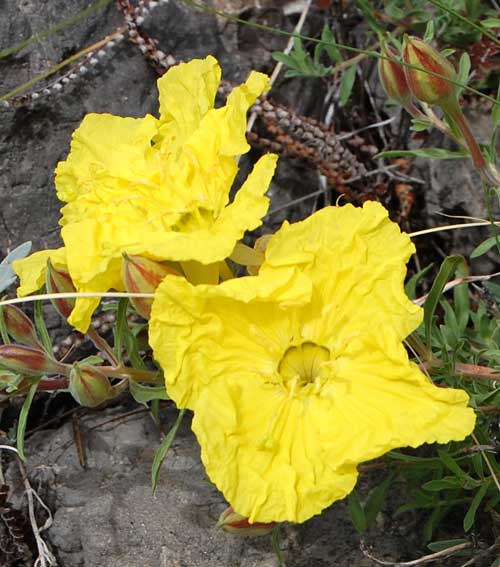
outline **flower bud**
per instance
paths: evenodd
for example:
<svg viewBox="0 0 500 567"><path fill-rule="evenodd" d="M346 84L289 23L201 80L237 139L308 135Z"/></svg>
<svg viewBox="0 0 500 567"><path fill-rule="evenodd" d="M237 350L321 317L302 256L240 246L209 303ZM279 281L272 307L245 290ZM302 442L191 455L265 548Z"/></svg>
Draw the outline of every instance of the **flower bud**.
<svg viewBox="0 0 500 567"><path fill-rule="evenodd" d="M26 316L22 310L12 305L5 305L2 309L4 319L8 334L17 342L25 345L32 346L37 349L43 349L43 347L39 340L34 326L31 320Z"/></svg>
<svg viewBox="0 0 500 567"><path fill-rule="evenodd" d="M404 107L411 101L412 95L406 79L404 66L399 62L397 52L393 49L382 44L381 54L386 58L378 58L378 71L380 80L387 95Z"/></svg>
<svg viewBox="0 0 500 567"><path fill-rule="evenodd" d="M60 363L53 359L46 353L41 350L28 346L10 344L8 345L0 345L0 367L22 374L36 375L49 374L61 374L66 375L68 367L64 364Z"/></svg>
<svg viewBox="0 0 500 567"><path fill-rule="evenodd" d="M95 407L113 397L113 390L108 378L94 367L86 366L80 366L76 363L71 369L69 381L69 391L77 402L84 407Z"/></svg>
<svg viewBox="0 0 500 567"><path fill-rule="evenodd" d="M60 268L56 269L49 260L47 261L46 282L46 289L48 293L72 293L76 291L70 276L68 272ZM75 303L75 298L58 298L56 299L50 299L53 305L60 315L67 319L73 310Z"/></svg>
<svg viewBox="0 0 500 567"><path fill-rule="evenodd" d="M269 534L276 527L277 523L262 523L260 522L250 523L247 518L235 512L232 507L228 507L220 516L216 526L231 534L246 536L256 536Z"/></svg>
<svg viewBox="0 0 500 567"><path fill-rule="evenodd" d="M454 68L450 62L432 47L420 39L404 35L403 58L405 63L418 66L436 74L431 74L406 66L404 70L407 82L412 93L416 99L431 105L440 105L448 99L453 99L456 91L456 86L448 80L457 81L457 76Z"/></svg>
<svg viewBox="0 0 500 567"><path fill-rule="evenodd" d="M180 275L180 273L171 267L165 265L140 256L128 255L124 253L122 264L122 278L126 291L132 293L153 293L164 278L169 274ZM153 300L148 298L129 298L132 304L136 310L143 318L148 319L150 315Z"/></svg>

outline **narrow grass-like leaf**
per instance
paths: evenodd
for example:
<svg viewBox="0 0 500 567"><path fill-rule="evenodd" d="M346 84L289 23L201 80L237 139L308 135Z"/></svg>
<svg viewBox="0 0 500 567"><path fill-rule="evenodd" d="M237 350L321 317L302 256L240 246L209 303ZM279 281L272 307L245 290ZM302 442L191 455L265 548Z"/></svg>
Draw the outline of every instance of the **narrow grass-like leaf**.
<svg viewBox="0 0 500 567"><path fill-rule="evenodd" d="M477 258L487 253L490 249L494 247L499 240L499 236L495 236L489 238L482 242L474 249L470 255L471 258Z"/></svg>
<svg viewBox="0 0 500 567"><path fill-rule="evenodd" d="M420 281L427 275L429 271L433 268L434 264L432 263L427 266L412 276L405 285L405 290L407 295L412 299L416 299L416 288Z"/></svg>
<svg viewBox="0 0 500 567"><path fill-rule="evenodd" d="M450 471L454 473L457 478L464 480L473 480L459 465L451 456L451 455L444 450L438 449L438 454L440 459L443 463Z"/></svg>
<svg viewBox="0 0 500 567"><path fill-rule="evenodd" d="M0 306L0 337L2 340L3 344L10 344L10 340L6 324L4 315L3 306Z"/></svg>
<svg viewBox="0 0 500 567"><path fill-rule="evenodd" d="M174 440L185 413L185 409L180 410L176 420L170 430L161 443L155 454L152 466L152 491L155 492L159 477L161 467Z"/></svg>
<svg viewBox="0 0 500 567"><path fill-rule="evenodd" d="M441 148L420 148L422 149L408 150L391 150L382 152L373 157L376 158L383 158L406 157L422 157L430 159L462 159L469 156L468 152L464 150L454 151L448 150Z"/></svg>
<svg viewBox="0 0 500 567"><path fill-rule="evenodd" d="M364 510L366 518L366 524L368 528L373 525L385 501L388 490L392 483L394 477L390 476L371 491L365 503Z"/></svg>
<svg viewBox="0 0 500 567"><path fill-rule="evenodd" d="M433 41L435 28L434 25L434 20L430 19L427 23L423 39L424 42L429 43Z"/></svg>
<svg viewBox="0 0 500 567"><path fill-rule="evenodd" d="M138 403L146 403L155 400L168 400L170 399L166 392L165 386L161 385L155 386L148 386L137 382L132 379L129 379L129 389L132 396Z"/></svg>
<svg viewBox="0 0 500 567"><path fill-rule="evenodd" d="M458 329L458 333L462 335L464 333L469 321L471 308L468 284L465 282L458 285L453 289L454 306ZM456 271L456 276L461 277L465 277L469 275L468 265L462 264L464 265L459 265Z"/></svg>
<svg viewBox="0 0 500 567"><path fill-rule="evenodd" d="M347 103L351 95L356 75L356 65L354 64L347 69L344 73L342 77L339 89L339 102L340 106L345 106Z"/></svg>
<svg viewBox="0 0 500 567"><path fill-rule="evenodd" d="M464 518L463 523L464 530L467 532L470 530L474 523L475 518L477 511L489 488L490 483L485 481L480 488L476 493L468 510Z"/></svg>
<svg viewBox="0 0 500 567"><path fill-rule="evenodd" d="M359 534L363 534L367 529L367 519L362 505L356 490L353 490L348 497L348 506L350 514L351 520L356 530Z"/></svg>
<svg viewBox="0 0 500 567"><path fill-rule="evenodd" d="M37 333L39 337L46 352L51 356L53 356L53 350L52 342L49 335L45 322L42 309L43 309L43 301L34 301L34 322Z"/></svg>
<svg viewBox="0 0 500 567"><path fill-rule="evenodd" d="M273 549L277 558L279 567L285 567L285 562L282 554L280 545L281 541L281 525L279 524L275 526L272 532L272 543Z"/></svg>
<svg viewBox="0 0 500 567"><path fill-rule="evenodd" d="M433 480L425 483L422 486L423 489L431 492L435 492L443 490L447 490L460 488L461 484L460 480L455 477L448 477L446 478Z"/></svg>
<svg viewBox="0 0 500 567"><path fill-rule="evenodd" d="M471 60L469 54L465 51L460 57L458 73L458 81L464 85L468 85L467 84L469 80L469 75L471 68ZM461 95L465 87L457 87L457 98Z"/></svg>
<svg viewBox="0 0 500 567"><path fill-rule="evenodd" d="M17 426L16 439L16 445L20 458L24 461L26 461L24 450L24 442L27 420L30 408L35 394L38 386L39 380L36 380L31 386L27 395L24 401L20 412L19 421Z"/></svg>
<svg viewBox="0 0 500 567"><path fill-rule="evenodd" d="M343 61L343 59L334 36L329 26L326 23L322 30L321 39L321 43L317 44L317 48L321 48L321 51L325 50L332 61L336 63L339 63Z"/></svg>
<svg viewBox="0 0 500 567"><path fill-rule="evenodd" d="M119 300L116 318L116 323L114 333L114 349L115 355L118 361L122 362L122 353L124 341L124 337L126 332L126 327L128 327L127 319L126 317L128 305L128 298L123 298Z"/></svg>
<svg viewBox="0 0 500 567"><path fill-rule="evenodd" d="M385 34L386 30L381 26L376 18L375 12L373 7L371 3L366 0L356 0L356 4L363 14L365 18L367 23L372 29L375 33L380 34Z"/></svg>
<svg viewBox="0 0 500 567"><path fill-rule="evenodd" d="M458 545L469 542L465 539L452 539L450 540L444 540L432 542L427 545L430 550L434 552L438 552L449 548Z"/></svg>
<svg viewBox="0 0 500 567"><path fill-rule="evenodd" d="M431 346L431 332L433 317L437 306L444 288L450 277L455 271L460 264L465 264L464 257L456 255L447 257L443 262L437 275L434 281L430 292L424 304L424 321L426 342L429 349Z"/></svg>

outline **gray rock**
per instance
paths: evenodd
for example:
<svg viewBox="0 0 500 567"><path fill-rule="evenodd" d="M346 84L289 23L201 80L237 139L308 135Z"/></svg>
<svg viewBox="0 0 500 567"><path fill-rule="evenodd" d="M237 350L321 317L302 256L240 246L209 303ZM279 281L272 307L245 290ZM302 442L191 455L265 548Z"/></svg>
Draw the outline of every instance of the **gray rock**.
<svg viewBox="0 0 500 567"><path fill-rule="evenodd" d="M189 428L189 419L185 420L162 469L156 493L151 492L151 467L155 449L159 443L158 433L149 415L145 413L128 416L122 407L86 415L80 422L87 455L87 468L83 469L79 463L69 423L56 430L37 432L27 442L28 467L33 484L51 505L55 520L45 536L57 555L59 567L275 567L277 563L269 537L243 538L226 534L215 526L218 517L227 505L219 492L207 479L200 461L198 445ZM345 503L337 503L324 513L302 525L286 525L283 530L282 546L288 567L367 567L372 564L359 551L359 540L348 518ZM389 549L392 557L408 547L408 541L384 525L380 530L384 537L376 538L378 551ZM175 418L175 412L168 411L168 424Z"/></svg>

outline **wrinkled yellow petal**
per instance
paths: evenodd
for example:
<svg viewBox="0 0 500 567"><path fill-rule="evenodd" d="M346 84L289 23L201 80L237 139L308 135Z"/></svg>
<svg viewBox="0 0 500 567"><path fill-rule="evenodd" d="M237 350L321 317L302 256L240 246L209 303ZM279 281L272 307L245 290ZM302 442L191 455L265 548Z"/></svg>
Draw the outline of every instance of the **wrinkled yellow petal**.
<svg viewBox="0 0 500 567"><path fill-rule="evenodd" d="M115 188L122 187L123 183L140 183L152 177L152 161L147 158L151 148L151 142L157 131L157 120L149 115L140 119L119 117L108 114L88 114L73 134L70 153L67 159L59 163L56 169L55 183L59 199L66 202L74 201L81 195L99 188Z"/></svg>
<svg viewBox="0 0 500 567"><path fill-rule="evenodd" d="M380 327L387 321L394 328L398 328L402 340L421 323L423 310L412 303L406 295L404 288L404 280L406 273L406 263L415 249L407 234L401 232L397 224L389 220L387 211L380 203L368 201L361 208L350 205L324 208L303 221L290 225L286 223L269 241L261 270L278 269L284 266L297 265L312 278L323 303L328 306L323 315L329 318L329 326L341 327L346 337L364 324L372 326L375 320Z"/></svg>
<svg viewBox="0 0 500 567"><path fill-rule="evenodd" d="M178 277L167 277L156 290L152 308L149 330L149 341L154 353L164 372L169 395L179 407L194 408L199 391L214 378L203 357L210 356L211 343L219 340L219 333L225 333L224 322L229 318L234 328L242 331L240 338L244 343L236 342L223 353L219 351L220 356L237 359L241 363L245 362L252 367L259 365L259 360L264 360L264 368L268 368L267 349L274 343L286 344L289 338L286 334L279 338L272 335L275 328L278 333L280 321L286 316L283 308L288 305L301 305L310 299L311 281L293 269L257 278L247 277L230 280L217 286L205 285L192 286L185 279ZM256 310L265 317L266 325L253 329L253 323L247 319L248 314ZM193 340L207 340L199 351L189 353ZM205 319L203 325L196 326L203 311L214 312ZM246 341L244 330L258 338L260 342ZM222 321L216 312L220 299L224 312ZM189 354L189 366L185 366L185 357Z"/></svg>
<svg viewBox="0 0 500 567"><path fill-rule="evenodd" d="M173 151L180 147L198 127L203 116L214 106L214 102L221 76L221 70L215 58L209 55L206 59L196 59L172 67L157 83L159 93L160 113L160 125L161 133Z"/></svg>
<svg viewBox="0 0 500 567"><path fill-rule="evenodd" d="M207 473L238 513L258 522L287 521L302 522L351 491L356 481L358 464L395 448L462 439L474 429L475 416L464 391L434 386L409 358L401 340L419 325L422 311L408 300L403 290L404 267L413 249L408 237L387 219L387 212L378 204L366 204L361 210L350 206L322 210L303 222L285 226L269 240L265 260L257 276L230 280L220 285L191 286L180 278L167 278L157 290L150 323L150 339L155 357L164 369L167 390L179 406L194 409L193 429L199 440ZM291 269L302 293L286 298L279 282Z"/></svg>
<svg viewBox="0 0 500 567"><path fill-rule="evenodd" d="M130 231L126 231L129 242L126 247L127 252L138 255L144 254L153 259L162 260L166 259L182 262L192 260L205 264L210 264L228 257L231 253L237 241L241 239L247 230L252 230L260 226L268 208L269 199L265 195L276 166L277 157L272 154L262 156L237 193L233 202L222 210L221 214L212 223L208 228L203 227L200 220L200 229L195 222L189 231L181 232L174 231L170 232L148 231L148 227L144 225L140 239L135 244L131 244Z"/></svg>
<svg viewBox="0 0 500 567"><path fill-rule="evenodd" d="M55 268L61 268L66 269L66 252L65 248L38 251L27 257L13 262L12 266L20 280L20 284L17 290L18 297L23 297L39 290L45 283L45 278L47 267L47 261L50 259Z"/></svg>
<svg viewBox="0 0 500 567"><path fill-rule="evenodd" d="M208 475L237 512L249 518L250 522L264 522L283 521L302 522L319 513L334 501L343 498L351 492L357 480L358 473L354 465L339 466L330 459L336 445L335 426L327 421L316 418L316 411L322 416L330 410L329 404L321 399L312 399L306 408L300 400L287 398L286 394L263 383L252 373L248 372L234 381L226 377L218 379L202 391L196 407L192 427L202 448L201 457Z"/></svg>

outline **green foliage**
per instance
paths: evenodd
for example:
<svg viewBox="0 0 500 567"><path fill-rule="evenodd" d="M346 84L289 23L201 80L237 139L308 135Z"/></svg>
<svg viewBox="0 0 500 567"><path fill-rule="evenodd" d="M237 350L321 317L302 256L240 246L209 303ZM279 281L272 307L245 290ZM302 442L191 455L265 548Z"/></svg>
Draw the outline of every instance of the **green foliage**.
<svg viewBox="0 0 500 567"><path fill-rule="evenodd" d="M177 418L170 430L161 443L155 454L152 466L152 491L155 492L159 478L160 470L163 463L174 440L183 418L185 414L185 409L179 411Z"/></svg>
<svg viewBox="0 0 500 567"><path fill-rule="evenodd" d="M28 241L20 245L10 252L0 263L0 294L16 281L17 277L12 268L11 264L16 260L24 258L31 252L32 242Z"/></svg>

